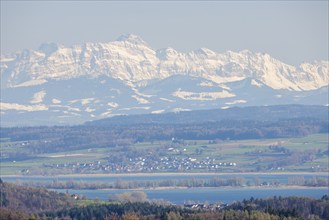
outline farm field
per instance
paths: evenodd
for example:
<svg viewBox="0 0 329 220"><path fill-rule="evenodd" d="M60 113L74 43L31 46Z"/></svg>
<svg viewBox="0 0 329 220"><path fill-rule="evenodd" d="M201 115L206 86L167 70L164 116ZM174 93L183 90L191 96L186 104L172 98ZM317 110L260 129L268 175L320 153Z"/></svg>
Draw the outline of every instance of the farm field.
<svg viewBox="0 0 329 220"><path fill-rule="evenodd" d="M182 172L198 173L203 172L227 173L246 172L328 172L328 134L314 134L300 138L286 138L251 140L176 140L140 142L127 146L98 147L54 153L37 153L29 154L29 143L22 141L12 142L8 139L1 139L1 152L2 156L1 169L1 175L48 175L71 174L96 174L119 173L149 173ZM4 155L15 152L27 155L19 160L7 160Z"/></svg>

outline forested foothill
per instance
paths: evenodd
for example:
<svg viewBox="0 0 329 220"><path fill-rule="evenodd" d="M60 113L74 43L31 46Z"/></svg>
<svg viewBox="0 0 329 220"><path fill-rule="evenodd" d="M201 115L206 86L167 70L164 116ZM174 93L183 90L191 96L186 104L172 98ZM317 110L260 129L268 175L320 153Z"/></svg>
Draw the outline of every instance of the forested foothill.
<svg viewBox="0 0 329 220"><path fill-rule="evenodd" d="M0 219L22 220L27 219L77 219L82 220L97 219L120 219L124 220L131 219L146 219L150 220L157 219L219 219L219 220L230 219L242 220L247 219L295 220L304 219L317 219L321 220L329 219L329 197L325 194L321 199L317 199L298 197L276 197L265 199L256 199L252 198L230 204L198 204L174 205L162 202L151 202L147 201L145 195L141 195L137 193L124 194L118 197L120 200L114 200L107 202L100 202L96 200L88 200L79 198L73 195L52 192L42 189L29 188L1 182L0 184L1 190L1 197ZM136 203L136 199L141 200ZM129 199L134 198L134 200Z"/></svg>
<svg viewBox="0 0 329 220"><path fill-rule="evenodd" d="M1 137L10 139L10 141L26 141L31 151L39 153L49 153L99 147L129 146L134 143L139 142L165 140L170 140L173 138L187 140L234 140L259 139L300 137L316 133L328 133L328 120L305 118L299 118L297 119L288 119L276 121L248 121L228 120L217 122L207 122L199 124L141 124L125 125L101 126L43 127L5 128L1 128Z"/></svg>
<svg viewBox="0 0 329 220"><path fill-rule="evenodd" d="M66 194L62 193L58 193L51 191L49 191L44 188L36 188L23 186L19 186L11 183L4 182L0 179L0 195L1 215L2 213L1 219L11 219L9 218L4 218L3 215L8 212L12 212L12 216L13 215L17 214L18 216L23 213L28 213L28 214L45 212L46 211L55 211L63 208L64 207L71 207L74 203L74 199L70 196Z"/></svg>
<svg viewBox="0 0 329 220"><path fill-rule="evenodd" d="M127 125L136 124L199 124L207 122L217 122L225 120L242 121L276 121L286 119L306 118L323 119L328 119L328 106L304 105L276 105L274 106L262 106L240 107L235 107L224 109L197 110L191 111L185 111L160 114L125 115L108 118L107 119L97 120L85 123L86 125L95 126Z"/></svg>
<svg viewBox="0 0 329 220"><path fill-rule="evenodd" d="M46 153L91 148L97 146L97 147L128 146L137 142L168 140L174 138L184 140L224 140L229 139L234 140L276 138L299 137L317 133L328 133L328 107L320 106L273 106L271 107L260 107L238 108L223 110L210 110L152 115L120 116L104 120L91 122L84 125L73 126L27 127L1 128L1 138L13 141L27 141L30 148L39 153Z"/></svg>
<svg viewBox="0 0 329 220"><path fill-rule="evenodd" d="M1 159L3 163L3 171L7 174L37 174L41 175L85 173L187 172L233 172L240 171L249 172L260 171L283 170L291 167L290 171L328 171L328 166L324 164L328 156L328 140L327 136L329 132L328 107L322 106L309 106L290 105L284 106L251 107L174 113L127 116L121 116L74 126L61 126L23 127L1 128ZM26 166L32 163L36 166Z"/></svg>

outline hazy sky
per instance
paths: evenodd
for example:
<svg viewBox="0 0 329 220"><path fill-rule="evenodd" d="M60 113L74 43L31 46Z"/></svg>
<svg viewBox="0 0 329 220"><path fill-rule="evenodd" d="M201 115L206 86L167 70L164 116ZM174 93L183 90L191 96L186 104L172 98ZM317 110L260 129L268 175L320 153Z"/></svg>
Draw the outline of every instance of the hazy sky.
<svg viewBox="0 0 329 220"><path fill-rule="evenodd" d="M224 52L228 50L237 51L246 49L256 52L265 52L286 63L297 65L305 61L312 62L316 60L328 60L328 1L268 1L264 2L254 1L183 1L179 2L171 1L156 2L144 1L73 1L69 2L59 1L7 1L1 0L1 54L18 51L24 49L37 49L42 42L55 42L67 46L87 42L107 42L115 40L122 34L131 33L139 35L154 49L173 47L179 51L186 52L205 47L218 52Z"/></svg>

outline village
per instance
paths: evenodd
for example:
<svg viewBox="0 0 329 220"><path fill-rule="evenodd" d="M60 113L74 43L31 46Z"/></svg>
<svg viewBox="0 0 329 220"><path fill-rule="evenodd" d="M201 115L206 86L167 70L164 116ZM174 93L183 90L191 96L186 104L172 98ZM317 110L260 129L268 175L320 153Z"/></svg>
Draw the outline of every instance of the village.
<svg viewBox="0 0 329 220"><path fill-rule="evenodd" d="M168 172L191 171L219 171L224 168L233 167L237 166L237 162L218 162L213 158L207 157L203 159L198 159L187 156L178 156L174 155L170 156L165 156L157 158L150 155L145 156L140 156L132 158L122 157L121 158L115 157L109 157L107 161L95 161L88 163L81 163L77 162L73 163L51 164L44 164L43 166L46 168L66 170L70 170L71 173L123 173L156 172Z"/></svg>

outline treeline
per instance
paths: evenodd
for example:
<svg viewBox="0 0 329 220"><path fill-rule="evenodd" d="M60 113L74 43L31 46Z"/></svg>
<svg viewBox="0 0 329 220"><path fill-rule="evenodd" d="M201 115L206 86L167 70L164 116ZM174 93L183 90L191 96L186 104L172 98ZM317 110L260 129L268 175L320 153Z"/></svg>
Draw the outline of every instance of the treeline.
<svg viewBox="0 0 329 220"><path fill-rule="evenodd" d="M12 128L1 128L1 138L7 138L14 142L17 141L25 142L26 146L20 154L26 153L27 155L45 153L61 152L98 147L108 147L121 146L125 147L138 142L165 140L170 140L173 138L184 140L205 140L248 139L279 138L300 137L316 133L328 133L329 125L328 120L305 118L298 118L294 119L288 119L276 121L256 121L234 120L225 120L218 122L210 122L198 124L143 124L121 125L97 126L76 126L34 127ZM15 158L9 152L6 158Z"/></svg>
<svg viewBox="0 0 329 220"><path fill-rule="evenodd" d="M46 190L45 188L35 188L23 186L19 186L10 183L6 183L1 181L0 186L0 207L8 210L16 210L21 212L34 213L38 213L44 211L54 211L60 209L64 207L70 207L73 205L74 201L70 196L62 193L58 193Z"/></svg>
<svg viewBox="0 0 329 220"><path fill-rule="evenodd" d="M329 187L329 179L327 178L315 177L309 178L311 179L306 179L302 176L293 176L288 178L288 185L306 186L315 187L322 186Z"/></svg>
<svg viewBox="0 0 329 220"><path fill-rule="evenodd" d="M229 206L229 209L234 210L246 210L248 211L255 210L267 213L273 215L283 217L294 217L298 219L329 219L329 196L325 195L320 199L316 199L300 197L275 197L267 199L256 199L252 198L248 200L244 200L241 202L237 202Z"/></svg>
<svg viewBox="0 0 329 220"><path fill-rule="evenodd" d="M0 215L1 219L15 220L36 219L63 219L68 220L72 219L87 220L91 219L102 220L154 220L158 219L171 220L180 220L184 219L189 220L228 220L251 220L298 220L302 219L313 220L324 220L328 219L328 197L324 197L319 200L305 198L287 197L288 198L260 200L251 200L244 205L237 204L231 205L219 210L210 210L205 207L200 209L194 210L171 205L160 205L148 202L99 204L94 204L66 209L60 211L43 213L29 214L23 212L11 210L4 208L0 209ZM278 200L286 205L288 204L293 206L285 206L279 205L280 208L270 206L278 203L272 203L272 200ZM271 204L267 206L263 204ZM292 204L299 204L295 206Z"/></svg>
<svg viewBox="0 0 329 220"><path fill-rule="evenodd" d="M311 118L328 120L328 106L300 105L276 105L274 106L262 106L240 107L236 107L225 109L221 109L199 110L178 112L174 113L154 114L130 115L117 116L99 120L88 122L85 125L98 126L125 125L144 124L168 124L168 122L175 124L200 124L208 122L218 122L224 120L231 120L264 121L276 121L284 119L303 118Z"/></svg>
<svg viewBox="0 0 329 220"><path fill-rule="evenodd" d="M170 205L160 205L155 203L141 202L132 203L132 202L112 204L95 205L91 205L83 207L68 209L53 213L49 213L46 215L53 218L58 216L70 219L216 219L220 220L231 219L242 220L257 219L262 220L266 219L277 220L318 219L329 219L329 196L324 196L320 199L316 199L297 197L276 197L268 199L251 199L229 205L225 207L213 209L214 206L208 205L204 205L194 209Z"/></svg>
<svg viewBox="0 0 329 220"><path fill-rule="evenodd" d="M144 188L167 187L215 187L226 186L239 187L244 186L248 182L242 177L234 177L226 179L215 177L214 178L206 179L188 178L190 179L178 179L156 180L123 181L119 179L114 182L100 182L78 181L59 181L55 180L50 182L43 181L39 182L23 182L18 184L26 186L41 187L56 189L131 189Z"/></svg>
<svg viewBox="0 0 329 220"><path fill-rule="evenodd" d="M25 220L30 219L28 220L40 219L47 220L47 216L44 214L42 215L20 211L15 210L4 207L0 207L0 219L3 220Z"/></svg>
<svg viewBox="0 0 329 220"><path fill-rule="evenodd" d="M17 184L25 186L40 187L55 189L73 189L77 190L82 189L132 189L145 188L168 187L219 187L228 186L232 187L255 186L272 186L277 187L283 184L276 180L267 181L263 181L259 178L255 176L253 180L247 180L242 177L234 177L225 179L218 177L214 177L209 179L200 179L196 178L182 179L152 180L124 181L119 179L113 182L101 182L79 181L60 181L56 180L49 182L45 181L35 182L17 182ZM329 187L329 179L321 177L313 177L309 179L306 179L302 176L294 176L288 178L288 185L293 186L323 187Z"/></svg>
<svg viewBox="0 0 329 220"><path fill-rule="evenodd" d="M204 205L197 209L193 209L170 205L160 205L153 203L144 202L130 203L132 202L114 204L92 205L78 208L68 209L53 213L49 213L46 215L53 218L58 216L65 217L68 219L216 219L220 220L231 219L243 220L256 219L262 220L266 219L277 220L318 219L329 219L329 196L324 196L320 199L316 199L297 197L276 197L268 199L251 199L229 205L223 208L215 209L209 209L211 206Z"/></svg>
<svg viewBox="0 0 329 220"><path fill-rule="evenodd" d="M48 191L44 189L38 189L12 185L14 184L3 183L0 179L1 189L1 197L0 219L24 220L25 219L73 219L85 220L93 219L100 220L106 219L131 220L146 219L150 220L161 219L217 219L221 220L228 219L237 219L242 220L257 219L261 220L266 219L281 220L318 219L320 220L329 219L329 198L327 195L319 199L296 197L277 197L266 199L253 199L245 200L228 205L205 204L185 207L160 203L140 202L131 202L132 197L133 201L146 199L146 195L142 193L124 193L117 198L124 202L99 203L90 201L84 204L72 203L71 196Z"/></svg>
<svg viewBox="0 0 329 220"><path fill-rule="evenodd" d="M95 219L99 220L103 219L114 220L118 219L126 220L130 219L131 220L147 219L151 220L160 219L182 219L182 216L193 212L192 210L184 209L178 206L170 205L159 205L154 203L144 202L128 202L126 203L116 203L96 205L90 205L82 207L77 207L69 209L65 209L57 212L46 213L47 217L53 218L60 217L64 219L75 219L84 220ZM170 218L171 216L175 216L175 218Z"/></svg>

